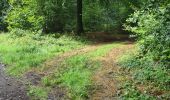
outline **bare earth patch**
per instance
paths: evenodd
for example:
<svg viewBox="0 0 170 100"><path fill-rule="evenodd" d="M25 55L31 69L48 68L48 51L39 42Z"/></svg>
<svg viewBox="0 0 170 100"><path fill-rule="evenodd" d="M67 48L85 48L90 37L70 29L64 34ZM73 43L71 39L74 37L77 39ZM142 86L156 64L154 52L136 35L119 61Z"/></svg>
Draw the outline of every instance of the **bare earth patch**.
<svg viewBox="0 0 170 100"><path fill-rule="evenodd" d="M6 67L2 64L0 64L0 100L29 100L29 96L28 98L27 94L24 84L19 80L6 75L4 72L5 68Z"/></svg>
<svg viewBox="0 0 170 100"><path fill-rule="evenodd" d="M129 50L133 47L133 44L129 43L127 43L122 46L117 48L115 48L111 51L105 56L100 59L102 63L102 67L98 70L97 70L92 79L94 83L94 89L91 93L92 95L90 96L90 100L116 100L118 99L117 96L119 92L118 89L118 85L119 83L116 77L119 73L119 68L116 62L116 59L121 55Z"/></svg>

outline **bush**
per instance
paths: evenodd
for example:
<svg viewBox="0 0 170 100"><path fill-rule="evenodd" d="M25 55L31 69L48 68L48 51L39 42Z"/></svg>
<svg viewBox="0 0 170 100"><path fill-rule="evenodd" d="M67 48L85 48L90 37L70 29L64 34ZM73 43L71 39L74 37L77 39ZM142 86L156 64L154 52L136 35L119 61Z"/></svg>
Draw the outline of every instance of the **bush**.
<svg viewBox="0 0 170 100"><path fill-rule="evenodd" d="M134 12L127 20L127 23L124 25L126 30L133 32L137 37L139 49L137 54L133 56L124 57L121 61L121 63L124 67L126 69L128 68L131 73L134 87L140 87L137 85L141 85L141 84L145 87L143 91L139 94L135 95L133 89L129 89L127 93L128 95L124 95L125 97L130 98L132 97L129 94L133 93L133 95L139 99L140 99L140 94L145 94L156 97L158 99L169 99L169 95L166 95L170 89L170 75L169 77L170 69L169 71L170 65L170 13L170 2L167 0L160 1L158 0L147 0L147 1L143 3L142 7ZM139 89L135 88L135 91L139 91ZM152 100L150 97L146 100ZM143 92L147 92L145 93L141 93ZM128 88L127 86L126 89Z"/></svg>
<svg viewBox="0 0 170 100"><path fill-rule="evenodd" d="M136 11L127 19L127 23L125 25L126 30L128 30L134 33L138 38L138 42L140 47L140 51L141 55L145 56L149 56L156 62L162 62L168 64L169 64L170 60L170 27L170 14L169 16L170 10L170 4L167 0L161 1L156 1L158 2L147 0L149 1L145 3L145 7L142 8Z"/></svg>
<svg viewBox="0 0 170 100"><path fill-rule="evenodd" d="M10 6L9 11L7 15L6 22L7 22L9 26L8 27L9 30L12 30L14 28L18 28L26 30L31 30L36 31L42 29L43 23L44 23L44 19L41 15L41 14L38 13L38 6L36 0L18 0L20 1L16 0L9 0L9 2Z"/></svg>

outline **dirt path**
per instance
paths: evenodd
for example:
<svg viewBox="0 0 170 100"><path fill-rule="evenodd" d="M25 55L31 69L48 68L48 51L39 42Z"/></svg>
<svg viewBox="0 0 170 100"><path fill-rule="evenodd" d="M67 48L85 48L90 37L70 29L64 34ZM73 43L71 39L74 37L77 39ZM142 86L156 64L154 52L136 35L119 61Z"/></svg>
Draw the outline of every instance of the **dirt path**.
<svg viewBox="0 0 170 100"><path fill-rule="evenodd" d="M31 84L35 85L39 85L40 82L42 77L48 75L53 72L54 69L63 61L67 58L75 55L85 53L96 49L102 44L93 44L95 45L90 45L83 48L77 49L78 50L73 50L69 52L67 52L58 56L59 57L54 57L52 60L46 61L43 65L42 69L33 69L27 73L26 73L25 77ZM16 79L9 76L4 73L5 69L5 65L4 65L0 63L0 100L29 100L29 97L27 95L27 90L24 88L26 87L21 80ZM61 95L63 95L64 94L59 91L58 92L59 88L52 92L55 92L55 94L49 94L50 97L48 98L51 100L55 100ZM25 84L25 79L24 81Z"/></svg>
<svg viewBox="0 0 170 100"><path fill-rule="evenodd" d="M103 64L103 68L102 66L99 70L98 69L94 75L93 80L96 87L94 91L92 91L91 100L115 100L116 98L117 88L117 84L118 84L114 78L114 76L118 71L119 70L115 61L117 57L125 52L133 46L132 44L124 44L124 45L118 48L115 48L104 57L103 57L99 60L101 60ZM87 46L83 48L64 53L45 62L41 68L39 67L32 69L26 73L24 78L31 84L35 86L41 86L41 79L45 76L47 76L54 73L55 71L66 58L76 55L84 54L85 53L96 50L99 46L105 45L108 43L103 43L105 44L96 44ZM29 98L27 95L25 87L22 83L22 82L14 78L8 76L4 74L4 70L5 66L2 64L0 64L0 100L29 100ZM64 96L66 95L64 90L56 86L57 87L53 87L52 91L50 92L48 96L48 100L66 100Z"/></svg>
<svg viewBox="0 0 170 100"><path fill-rule="evenodd" d="M29 99L26 93L25 87L24 86L21 81L18 80L14 78L10 77L6 75L5 76L4 69L5 71L5 67L4 65L0 63L0 100L27 100Z"/></svg>
<svg viewBox="0 0 170 100"><path fill-rule="evenodd" d="M47 75L53 72L54 69L59 65L67 58L71 57L71 56L83 54L97 49L99 46L103 45L105 44L96 44L94 45L90 45L83 48L77 49L78 50L73 50L69 52L67 52L56 57L55 57L51 60L45 62L43 66L44 66L42 69L43 74L47 74Z"/></svg>
<svg viewBox="0 0 170 100"><path fill-rule="evenodd" d="M75 55L78 55L92 51L96 49L103 44L97 44L95 45L91 45L75 50L70 51L62 54L56 57L51 58L53 59L48 60L42 64L41 69L40 69L37 67L33 69L32 69L25 74L27 75L25 75L27 79L29 79L34 85L39 84L40 81L43 76L46 76L54 73L54 72L60 65L65 59Z"/></svg>
<svg viewBox="0 0 170 100"><path fill-rule="evenodd" d="M25 74L25 78L30 82L31 82L32 85L37 86L41 86L42 84L41 85L41 80L44 76L53 75L55 73L56 69L60 67L60 64L68 58L72 56L77 55L83 54L88 52L96 50L99 46L106 45L104 44L93 44L95 45L90 45L79 49L70 51L62 54L47 61L43 63L43 65L41 69L37 68L39 67L33 69L29 71ZM57 86L55 86L51 91L48 96L48 99L51 100L68 100L67 95L65 90Z"/></svg>
<svg viewBox="0 0 170 100"><path fill-rule="evenodd" d="M102 63L102 67L98 70L96 72L93 77L93 81L95 86L95 88L92 92L92 94L90 98L90 100L118 100L117 96L118 92L118 90L116 89L118 89L117 85L119 84L115 77L116 77L117 74L119 74L119 68L116 62L117 57L124 53L128 50L132 48L134 46L131 44L126 44L120 47L116 48L115 48L104 57L101 58Z"/></svg>

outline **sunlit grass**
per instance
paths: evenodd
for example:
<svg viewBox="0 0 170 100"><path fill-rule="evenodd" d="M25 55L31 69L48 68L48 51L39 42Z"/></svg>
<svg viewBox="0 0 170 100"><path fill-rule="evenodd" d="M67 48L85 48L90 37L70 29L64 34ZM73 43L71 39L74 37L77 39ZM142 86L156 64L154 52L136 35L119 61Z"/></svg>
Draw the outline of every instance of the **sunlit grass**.
<svg viewBox="0 0 170 100"><path fill-rule="evenodd" d="M115 44L110 44L101 46L94 51L92 51L88 53L83 54L74 56L71 57L66 59L61 65L62 68L59 70L57 70L55 74L48 76L44 77L42 81L46 86L54 86L58 84L60 84L60 85L68 88L70 93L69 97L70 96L73 100L78 100L87 99L88 97L89 89L90 89L92 85L92 81L91 78L96 69L100 67L101 63L99 60L97 60L95 59L105 55L107 53L113 48L122 45L119 43Z"/></svg>
<svg viewBox="0 0 170 100"><path fill-rule="evenodd" d="M0 34L0 61L1 61L8 66L7 71L8 73L12 75L19 76L21 75L28 70L33 67L37 67L39 65L44 61L50 58L51 57L67 51L77 48L81 47L85 44L72 38L67 36L62 36L59 38L55 38L51 36L43 36L30 34L20 37L13 37L13 35L9 34Z"/></svg>
<svg viewBox="0 0 170 100"><path fill-rule="evenodd" d="M12 75L19 76L23 74L27 71L35 67L41 67L41 64L46 60L52 57L68 51L77 48L83 47L86 43L78 41L73 38L66 36L62 36L59 38L55 38L51 36L30 35L30 34L22 36L16 37L14 37L9 34L1 34L0 37L0 57L2 62L6 64L7 64L7 72ZM41 83L42 81L42 86L30 86L28 94L32 97L43 99L47 98L48 93L51 87L51 89L57 85L63 86L67 88L68 88L69 95L72 99L77 100L88 98L88 94L90 87L91 89L92 82L91 78L96 69L100 67L101 63L100 61L96 59L101 57L108 53L112 48L117 47L121 45L121 43L115 43L111 44L107 44L99 46L97 49L90 52L79 55L72 56L66 59L65 60L64 62L60 64L60 67L58 71L58 69L48 76L43 77Z"/></svg>

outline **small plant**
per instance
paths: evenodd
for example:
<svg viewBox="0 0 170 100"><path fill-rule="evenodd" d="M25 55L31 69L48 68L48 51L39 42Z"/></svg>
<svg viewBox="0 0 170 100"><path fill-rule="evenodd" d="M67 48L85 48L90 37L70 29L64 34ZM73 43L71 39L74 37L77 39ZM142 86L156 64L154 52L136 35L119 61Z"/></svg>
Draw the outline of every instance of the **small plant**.
<svg viewBox="0 0 170 100"><path fill-rule="evenodd" d="M169 98L169 97L165 95L167 94L170 89L170 78L169 73L170 71L165 68L167 68L166 65L159 63L153 62L155 61L150 58L153 58L148 56L144 57L141 58L137 55L130 56L133 54L126 54L128 55L124 55L119 61L120 64L124 70L128 70L130 75L128 76L132 76L132 81L130 82L123 82L124 86L122 91L123 91L122 97L126 99L133 98L135 98L141 100L151 100L160 98L165 99ZM141 87L138 85L141 85L145 87L141 91L136 87ZM157 92L161 94L158 95L156 94ZM151 89L146 89L149 87ZM165 92L166 90L167 92Z"/></svg>
<svg viewBox="0 0 170 100"><path fill-rule="evenodd" d="M29 89L28 95L31 97L32 97L33 100L47 100L48 95L48 91L41 87L39 87L31 86Z"/></svg>
<svg viewBox="0 0 170 100"><path fill-rule="evenodd" d="M143 93L136 88L138 87L135 87L134 83L129 81L128 81L126 82L125 82L123 86L120 88L122 88L122 92L121 96L122 100L155 100L156 98L150 95Z"/></svg>

